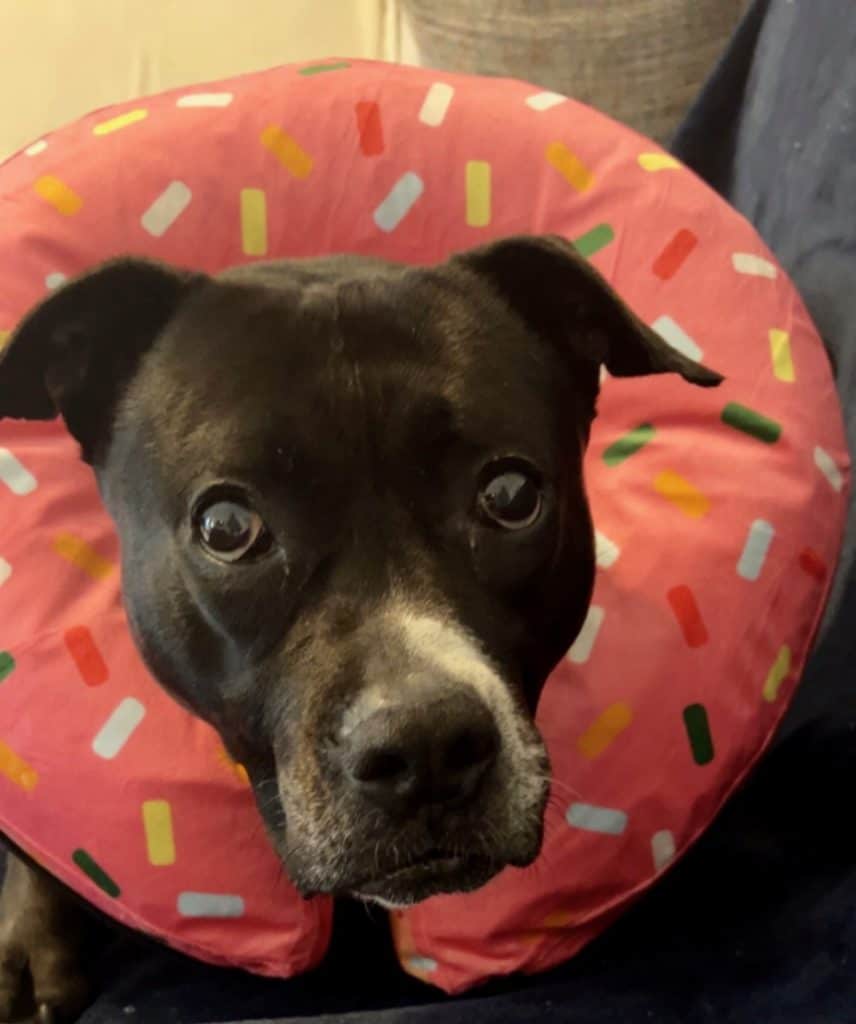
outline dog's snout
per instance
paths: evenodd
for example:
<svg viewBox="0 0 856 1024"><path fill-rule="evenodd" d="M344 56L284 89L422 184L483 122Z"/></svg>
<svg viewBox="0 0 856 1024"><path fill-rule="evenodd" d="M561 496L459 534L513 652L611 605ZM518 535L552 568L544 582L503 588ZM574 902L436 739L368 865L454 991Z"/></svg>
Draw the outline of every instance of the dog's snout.
<svg viewBox="0 0 856 1024"><path fill-rule="evenodd" d="M364 799L392 814L401 814L426 805L459 806L473 799L496 760L500 744L499 734L492 714L475 694L443 690L435 694L421 686L417 692L402 698L381 702L380 706L364 715L343 735L340 747L342 763L348 782Z"/></svg>

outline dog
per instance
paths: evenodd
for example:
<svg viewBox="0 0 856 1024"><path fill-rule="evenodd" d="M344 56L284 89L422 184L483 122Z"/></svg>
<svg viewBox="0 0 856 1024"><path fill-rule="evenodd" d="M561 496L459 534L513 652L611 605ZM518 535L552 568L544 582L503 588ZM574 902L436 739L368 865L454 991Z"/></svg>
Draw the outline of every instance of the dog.
<svg viewBox="0 0 856 1024"><path fill-rule="evenodd" d="M616 377L675 372L694 385L715 386L722 377L674 350L632 312L566 240L552 236L513 236L455 255L439 265L415 267L354 255L238 266L215 277L131 257L111 261L60 288L23 320L0 361L0 417L62 419L90 464L121 541L124 602L135 641L155 678L176 700L216 728L231 755L246 768L271 842L300 893L346 895L400 908L439 893L473 891L508 865L528 866L539 853L550 781L547 756L533 719L541 688L584 622L593 586L595 545L582 471L603 368ZM58 883L13 855L0 901L0 1018L19 995L21 967L29 966L38 1005L68 1012L86 996L75 952L77 912Z"/></svg>

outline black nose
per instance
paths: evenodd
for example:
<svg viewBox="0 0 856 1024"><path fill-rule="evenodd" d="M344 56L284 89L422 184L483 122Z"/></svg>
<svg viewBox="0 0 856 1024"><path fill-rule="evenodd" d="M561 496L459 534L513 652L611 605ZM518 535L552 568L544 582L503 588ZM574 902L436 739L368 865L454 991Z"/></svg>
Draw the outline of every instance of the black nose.
<svg viewBox="0 0 856 1024"><path fill-rule="evenodd" d="M360 717L360 702L350 713L356 724L344 731L340 747L342 763L349 784L367 800L393 814L406 813L425 805L460 806L472 800L496 759L500 744L498 732L492 715L477 695L464 691L420 687L406 697L379 702L379 706L371 711L369 698L362 699L367 713Z"/></svg>

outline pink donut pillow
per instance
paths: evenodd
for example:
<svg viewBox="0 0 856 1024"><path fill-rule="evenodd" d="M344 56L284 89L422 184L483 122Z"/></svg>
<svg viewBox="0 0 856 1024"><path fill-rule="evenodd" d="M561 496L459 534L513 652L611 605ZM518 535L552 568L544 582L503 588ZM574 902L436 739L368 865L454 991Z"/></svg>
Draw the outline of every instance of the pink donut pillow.
<svg viewBox="0 0 856 1024"><path fill-rule="evenodd" d="M0 340L49 288L106 257L130 251L212 271L251 259L356 251L421 263L510 232L554 232L574 240L632 307L674 346L726 374L722 387L705 392L668 379L605 380L587 464L600 565L594 599L582 632L547 684L537 716L555 768L543 853L530 869L508 869L479 892L430 900L391 919L403 967L450 992L514 970L538 971L567 958L600 931L694 841L760 756L789 702L817 628L840 545L849 467L838 404L823 346L795 290L750 226L681 165L648 141L571 100L524 83L333 59L165 94L91 115L20 152L0 167ZM92 480L61 423L0 423L0 829L103 911L202 959L273 975L291 975L318 963L330 937L331 904L297 897L269 848L242 769L228 759L215 733L174 704L148 676L131 642L120 603L116 536Z"/></svg>

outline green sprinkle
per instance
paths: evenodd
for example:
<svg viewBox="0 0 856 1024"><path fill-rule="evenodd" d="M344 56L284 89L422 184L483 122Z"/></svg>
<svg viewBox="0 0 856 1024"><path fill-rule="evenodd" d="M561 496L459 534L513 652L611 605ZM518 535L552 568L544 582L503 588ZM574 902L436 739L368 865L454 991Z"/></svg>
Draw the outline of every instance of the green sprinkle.
<svg viewBox="0 0 856 1024"><path fill-rule="evenodd" d="M613 241L615 236L612 226L606 222L596 226L576 239L573 243L579 254L588 259Z"/></svg>
<svg viewBox="0 0 856 1024"><path fill-rule="evenodd" d="M13 671L16 665L14 657L8 651L0 651L0 682L4 681Z"/></svg>
<svg viewBox="0 0 856 1024"><path fill-rule="evenodd" d="M115 898L119 896L121 890L117 884L84 849L76 849L72 855L72 860L86 875L90 880L109 896Z"/></svg>
<svg viewBox="0 0 856 1024"><path fill-rule="evenodd" d="M655 434L655 429L651 424L646 423L639 426L622 437L606 448L603 454L603 459L608 466L613 467L618 465L637 452L646 444L651 441Z"/></svg>
<svg viewBox="0 0 856 1024"><path fill-rule="evenodd" d="M732 402L727 404L722 411L721 418L724 423L770 445L780 438L782 429L780 424L741 404Z"/></svg>
<svg viewBox="0 0 856 1024"><path fill-rule="evenodd" d="M305 67L299 70L299 74L305 76L314 75L331 71L346 69L352 66L347 62L340 62L338 63L314 65Z"/></svg>
<svg viewBox="0 0 856 1024"><path fill-rule="evenodd" d="M699 765L709 764L714 758L714 747L707 714L705 707L701 704L687 705L683 712L683 717L694 760Z"/></svg>

